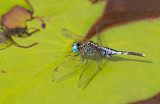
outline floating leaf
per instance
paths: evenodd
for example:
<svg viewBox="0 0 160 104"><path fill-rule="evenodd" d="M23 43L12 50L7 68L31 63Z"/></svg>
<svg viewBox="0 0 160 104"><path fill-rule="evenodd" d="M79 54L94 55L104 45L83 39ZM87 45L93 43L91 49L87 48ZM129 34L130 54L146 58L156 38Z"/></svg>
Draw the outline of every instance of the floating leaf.
<svg viewBox="0 0 160 104"><path fill-rule="evenodd" d="M81 104L85 103L90 104L96 103L105 104L125 104L149 98L156 94L160 91L160 50L159 46L160 32L160 20L155 20L151 22L146 21L146 20L111 29L106 31L102 35L102 41L107 42L108 47L119 50L133 51L146 54L146 57L140 57L120 55L109 58L109 63L105 64L102 69L85 89L85 90L78 89L77 81L82 71L79 70L69 79L59 83L52 83L52 72L57 65L64 61L64 56L70 51L73 44L73 41L64 37L61 33L62 28L65 28L78 34L84 36L99 17L103 11L104 7L104 2L93 5L87 0L39 0L30 0L35 10L34 15L42 17L45 16L51 16L47 22L46 20L47 27L36 34L24 39L20 38L13 38L18 43L25 44L29 44L35 41L40 44L36 46L28 49L23 49L15 47L11 47L0 52L0 69L4 70L8 73L0 73L0 104L33 104L38 103L49 104L53 103L58 104L70 103L71 104ZM1 0L7 3L0 3L0 8L4 8L8 6L12 8L11 3L17 2L20 6L25 4L23 0ZM31 22L26 26L36 26L36 23ZM2 14L8 12L8 9L4 9L7 12L0 13Z"/></svg>

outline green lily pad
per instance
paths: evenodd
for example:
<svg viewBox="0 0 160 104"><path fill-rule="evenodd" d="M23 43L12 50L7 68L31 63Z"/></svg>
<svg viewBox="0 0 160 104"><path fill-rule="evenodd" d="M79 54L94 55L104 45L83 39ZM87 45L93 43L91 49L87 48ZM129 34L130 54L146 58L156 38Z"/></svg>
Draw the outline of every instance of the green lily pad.
<svg viewBox="0 0 160 104"><path fill-rule="evenodd" d="M57 65L64 61L64 57L68 51L71 51L72 40L68 39L61 34L61 29L65 28L78 34L84 36L96 20L101 14L104 6L104 2L94 5L87 0L56 0L30 0L35 10L35 16L44 16L47 27L39 32L28 38L23 39L15 38L16 42L26 45L35 42L40 43L36 46L28 49L23 49L13 46L7 49L0 51L0 68L8 73L0 73L0 104L36 104L34 103L42 104L61 104L65 103L76 104L74 103L80 104L84 103L89 104L124 104L135 101L148 98L154 95L160 91L160 76L159 45L160 31L159 29L160 23L157 19L151 22L145 21L138 22L115 28L108 30L100 34L103 38L103 41L106 42L108 47L118 50L139 52L146 54L146 57L141 57L122 55L114 56L108 59L108 60L102 69L84 90L78 88L78 79L82 71L79 71L70 78L60 83L52 83L52 72ZM7 12L16 4L21 6L28 7L24 0L7 0L5 1L0 1L0 13L1 15ZM35 20L31 22L27 22L29 27L35 26L39 26L39 21Z"/></svg>

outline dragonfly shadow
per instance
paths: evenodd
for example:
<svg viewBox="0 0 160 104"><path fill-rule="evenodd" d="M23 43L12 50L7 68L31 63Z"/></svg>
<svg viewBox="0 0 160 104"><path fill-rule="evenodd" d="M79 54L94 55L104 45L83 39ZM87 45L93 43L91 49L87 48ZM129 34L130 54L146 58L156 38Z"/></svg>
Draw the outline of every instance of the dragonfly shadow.
<svg viewBox="0 0 160 104"><path fill-rule="evenodd" d="M118 56L111 56L113 57L107 59L110 61L116 62L121 61L134 61L148 63L154 63L151 61L146 60L134 59L125 58Z"/></svg>

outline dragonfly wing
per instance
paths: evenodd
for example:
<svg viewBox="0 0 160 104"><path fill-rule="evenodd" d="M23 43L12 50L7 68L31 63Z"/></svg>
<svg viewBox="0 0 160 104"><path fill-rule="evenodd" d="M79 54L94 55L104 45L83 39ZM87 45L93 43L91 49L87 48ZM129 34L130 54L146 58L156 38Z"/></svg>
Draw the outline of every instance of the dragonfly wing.
<svg viewBox="0 0 160 104"><path fill-rule="evenodd" d="M78 84L79 87L85 86L82 88L85 88L90 82L94 77L101 69L102 66L106 60L101 57L102 56L96 56L92 55L95 56L87 60L87 64L80 76Z"/></svg>
<svg viewBox="0 0 160 104"><path fill-rule="evenodd" d="M0 50L10 47L13 43L12 39L10 39L12 38L8 36L8 38L4 33L4 31L0 31Z"/></svg>
<svg viewBox="0 0 160 104"><path fill-rule="evenodd" d="M71 76L78 68L78 66L77 65L81 63L82 59L80 59L80 55L76 56L74 56L76 55L72 56L68 59L67 59L54 69L52 76L53 80L53 81L57 81L58 82L63 80Z"/></svg>
<svg viewBox="0 0 160 104"><path fill-rule="evenodd" d="M68 38L69 38L77 42L81 40L89 40L77 34L70 31L66 29L62 29L62 34Z"/></svg>

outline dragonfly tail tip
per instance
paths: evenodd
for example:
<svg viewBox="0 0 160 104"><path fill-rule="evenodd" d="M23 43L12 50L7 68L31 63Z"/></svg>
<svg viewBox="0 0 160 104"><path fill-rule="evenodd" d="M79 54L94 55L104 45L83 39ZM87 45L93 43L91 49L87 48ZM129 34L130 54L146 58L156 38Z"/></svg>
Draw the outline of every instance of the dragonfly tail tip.
<svg viewBox="0 0 160 104"><path fill-rule="evenodd" d="M145 57L145 54L142 54L142 57Z"/></svg>

